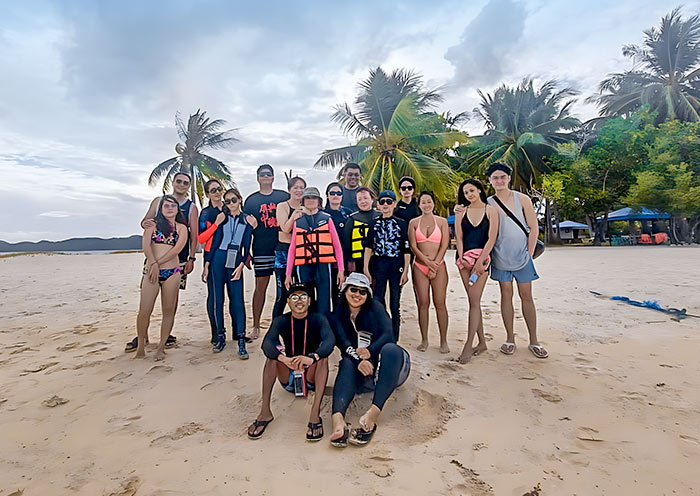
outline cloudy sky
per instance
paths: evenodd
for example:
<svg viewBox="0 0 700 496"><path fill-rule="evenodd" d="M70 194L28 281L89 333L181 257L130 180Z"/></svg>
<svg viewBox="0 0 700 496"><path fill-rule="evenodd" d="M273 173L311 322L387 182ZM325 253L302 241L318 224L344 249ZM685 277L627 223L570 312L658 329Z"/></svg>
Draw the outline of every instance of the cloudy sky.
<svg viewBox="0 0 700 496"><path fill-rule="evenodd" d="M138 224L150 200L160 191L147 185L148 174L156 164L174 155L176 110L186 115L201 108L213 117L225 119L241 143L211 154L229 164L244 196L255 190L255 167L270 162L278 171L276 187L283 188L282 170L303 174L311 185L324 186L335 173L311 169L321 150L350 143L329 120L334 104L353 101L358 84L373 67L412 69L422 74L429 87L443 86L445 101L438 110L457 112L473 109L478 103L476 90L491 91L501 83L514 84L526 76L557 79L589 96L606 73L628 69L631 63L620 55L622 44L642 42L642 31L654 25L678 3L661 0L576 1L536 0L346 2L282 1L253 2L125 0L119 2L31 1L3 3L0 12L0 240L12 241L58 240L81 236L124 236L139 233ZM575 111L583 119L595 116L595 108L580 102ZM700 11L700 1L687 1L682 9L686 16ZM475 119L464 126L472 135L482 132L482 124Z"/></svg>

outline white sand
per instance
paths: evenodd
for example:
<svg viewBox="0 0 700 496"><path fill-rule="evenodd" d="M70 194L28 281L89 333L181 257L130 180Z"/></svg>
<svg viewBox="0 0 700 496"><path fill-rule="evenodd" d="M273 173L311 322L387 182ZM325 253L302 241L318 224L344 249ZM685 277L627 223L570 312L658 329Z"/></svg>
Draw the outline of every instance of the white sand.
<svg viewBox="0 0 700 496"><path fill-rule="evenodd" d="M324 399L322 412L327 437L317 445L303 442L311 399L299 401L275 386L272 405L276 418L260 441L248 441L245 431L259 409L263 356L258 342L250 346L251 360L240 362L232 345L221 354L211 354L205 308L205 287L199 280L199 266L182 295L174 331L180 346L169 351L165 362L153 363L154 343L148 347L149 359L140 362L121 350L134 333L142 255L35 255L0 260L0 496L24 489L24 495L156 495L303 494L424 494L523 495L539 484L543 495L623 495L700 494L700 401L699 318L673 322L665 314L593 297L588 290L654 300L700 315L700 249L671 247L551 248L536 264L542 278L535 285L541 339L552 356L538 361L528 352L524 322L516 321L518 350L510 357L496 351L505 338L497 305L497 284L489 282L483 301L486 331L492 338L489 352L461 367L437 352L437 329L433 321L430 350L416 353L419 336L412 290L403 291L402 345L410 351L414 363L410 379L387 403L374 440L367 447L338 450L329 446L330 397ZM458 355L466 332L466 299L449 252L450 359ZM347 419L354 422L371 400L366 394L352 405ZM155 314L150 333L152 343L158 339L159 312ZM274 288L271 284L265 315L269 315ZM252 272L244 273L250 296ZM333 358L330 387L335 373L336 351Z"/></svg>

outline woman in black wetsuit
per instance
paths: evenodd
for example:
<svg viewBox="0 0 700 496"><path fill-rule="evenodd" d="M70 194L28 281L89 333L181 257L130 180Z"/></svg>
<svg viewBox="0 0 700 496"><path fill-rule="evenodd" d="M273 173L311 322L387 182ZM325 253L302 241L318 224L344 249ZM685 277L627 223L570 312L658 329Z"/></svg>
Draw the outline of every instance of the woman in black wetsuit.
<svg viewBox="0 0 700 496"><path fill-rule="evenodd" d="M386 401L396 388L405 382L410 372L410 358L408 353L394 342L391 319L381 303L373 299L368 278L363 274L351 273L341 287L341 296L338 306L328 319L336 337L336 343L342 355L333 392L332 418L333 430L330 440L334 447L346 447L348 442L358 445L365 445L371 440L377 428L376 421ZM372 404L359 420L360 427L351 431L345 420L345 414L350 403L356 394L374 390Z"/></svg>
<svg viewBox="0 0 700 496"><path fill-rule="evenodd" d="M455 212L455 229L457 249L457 264L463 284L468 295L469 305L468 331L466 343L458 359L458 363L467 363L472 357L484 352L487 348L483 330L483 322L481 308L481 299L488 275L489 256L498 236L499 216L495 208L487 204L487 197L482 183L478 179L468 178L460 184L458 192L458 204L466 207ZM474 334L478 335L479 342L476 348L473 347Z"/></svg>
<svg viewBox="0 0 700 496"><path fill-rule="evenodd" d="M155 225L145 228L142 240L142 246L146 259L143 271L139 309L137 319L137 330L138 340L136 358L145 358L145 348L152 311L159 292L161 293L162 316L160 341L155 356L156 361L165 358L165 343L172 329L178 301L178 295L181 273L178 255L188 240L186 221L174 196L165 194L160 201L155 218Z"/></svg>
<svg viewBox="0 0 700 496"><path fill-rule="evenodd" d="M323 211L330 215L336 229L339 234L343 232L347 219L352 211L341 205L343 197L343 189L341 184L337 182L331 182L326 189L326 205ZM337 277L338 267L332 267L332 272L331 277L332 287L331 291L332 297L332 308L334 309L337 304L339 296L339 287L337 283Z"/></svg>

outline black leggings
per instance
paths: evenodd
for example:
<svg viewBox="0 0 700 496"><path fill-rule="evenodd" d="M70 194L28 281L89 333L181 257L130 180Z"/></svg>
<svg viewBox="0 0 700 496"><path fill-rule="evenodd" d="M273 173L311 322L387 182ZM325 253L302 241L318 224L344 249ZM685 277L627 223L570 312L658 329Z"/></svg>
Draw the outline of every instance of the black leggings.
<svg viewBox="0 0 700 496"><path fill-rule="evenodd" d="M338 413L345 414L350 403L356 394L371 390L372 383L374 382L374 395L372 403L381 410L387 400L396 388L405 382L410 372L410 358L408 353L395 343L388 343L381 348L379 356L379 363L375 365L374 381L372 381L372 377L365 377L357 369L357 364L346 356L341 360L333 391L333 398L332 413Z"/></svg>

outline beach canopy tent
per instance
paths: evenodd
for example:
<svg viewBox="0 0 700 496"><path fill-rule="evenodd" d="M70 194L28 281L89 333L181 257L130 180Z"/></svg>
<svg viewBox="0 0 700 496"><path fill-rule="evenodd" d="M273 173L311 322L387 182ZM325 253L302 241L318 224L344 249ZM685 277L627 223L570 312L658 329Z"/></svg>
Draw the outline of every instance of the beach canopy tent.
<svg viewBox="0 0 700 496"><path fill-rule="evenodd" d="M589 229L589 225L573 221L568 220L559 223L559 227L562 229Z"/></svg>
<svg viewBox="0 0 700 496"><path fill-rule="evenodd" d="M623 221L634 221L657 220L663 220L670 219L671 215L667 213L645 207L637 208L625 207L609 213L607 220L608 222ZM598 217L598 221L602 221L602 217Z"/></svg>

